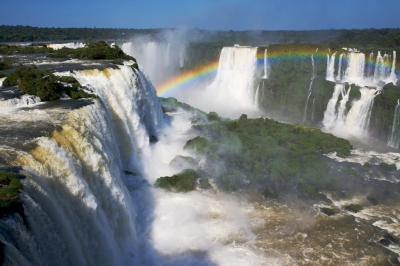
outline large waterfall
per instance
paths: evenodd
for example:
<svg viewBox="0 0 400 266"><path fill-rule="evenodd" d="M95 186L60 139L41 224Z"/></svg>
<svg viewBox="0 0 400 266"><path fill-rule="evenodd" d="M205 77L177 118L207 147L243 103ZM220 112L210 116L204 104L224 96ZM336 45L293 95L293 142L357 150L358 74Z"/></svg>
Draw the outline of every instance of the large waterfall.
<svg viewBox="0 0 400 266"><path fill-rule="evenodd" d="M51 130L49 135L29 140L30 146L25 148L18 143L0 146L1 153L7 155L9 165L22 165L27 178L23 181L24 189L21 195L29 230L17 214L1 220L0 240L5 244L5 264L10 265L53 265L55 261L59 265L137 265L150 263L143 261L145 252L150 252L146 245L147 235L143 240L141 234L149 231L143 222L138 221L138 216L145 220L142 205L149 201L150 193L146 193L147 181L141 177L142 170L138 160L149 147L149 137L157 134L162 123L163 115L153 87L140 72L135 74L129 66L121 66L121 69L89 70L61 73L59 75L73 75L82 85L92 88L99 97L93 104L71 111L67 109L54 109L20 111L8 114L2 114L2 119L7 124L15 126L14 120L18 121L18 129L14 135L19 139L18 132L22 130L21 136L27 136L24 127L30 127L27 121L35 121L37 126L48 123L59 126L51 132L52 126L47 126L46 130ZM31 131L40 133L43 129L32 127ZM132 193L140 188L143 193Z"/></svg>
<svg viewBox="0 0 400 266"><path fill-rule="evenodd" d="M138 61L142 70L149 75L150 79L156 84L159 84L169 78L185 65L186 55L186 46L183 44L175 44L168 42L161 42L144 40L138 39L131 42L122 43L121 49L127 54L135 57Z"/></svg>

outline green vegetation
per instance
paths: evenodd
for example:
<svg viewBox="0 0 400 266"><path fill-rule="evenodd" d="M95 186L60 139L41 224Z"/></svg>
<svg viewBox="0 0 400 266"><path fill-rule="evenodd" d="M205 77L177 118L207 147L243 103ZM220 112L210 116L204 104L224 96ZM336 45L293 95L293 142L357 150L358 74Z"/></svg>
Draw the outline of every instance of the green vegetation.
<svg viewBox="0 0 400 266"><path fill-rule="evenodd" d="M375 196L369 195L365 198L373 205L377 205L378 204L378 200Z"/></svg>
<svg viewBox="0 0 400 266"><path fill-rule="evenodd" d="M56 100L61 97L62 89L64 89L69 96L74 99L93 97L96 96L93 94L89 94L78 88L81 86L73 77L58 77L51 73L51 71L43 69L39 69L36 65L27 66L23 65L19 65L3 82L3 86L16 86L25 93L38 96L41 100L46 101ZM67 83L67 86L63 86L61 82Z"/></svg>
<svg viewBox="0 0 400 266"><path fill-rule="evenodd" d="M187 169L175 175L163 177L158 178L155 183L155 187L161 188L178 192L187 192L195 189L195 170L191 169Z"/></svg>
<svg viewBox="0 0 400 266"><path fill-rule="evenodd" d="M27 94L34 95L38 96L42 100L46 101L59 99L61 95L61 87L56 76L52 74L49 70L43 70L38 68L34 65L28 66L21 65L16 68L16 70L7 77L3 82L3 86L14 86L18 85L18 88Z"/></svg>
<svg viewBox="0 0 400 266"><path fill-rule="evenodd" d="M320 211L329 216L336 214L334 213L336 212L332 209L330 208L326 208L324 208L326 207L320 208Z"/></svg>
<svg viewBox="0 0 400 266"><path fill-rule="evenodd" d="M30 54L45 53L49 53L53 52L53 48L47 48L47 46L45 45L35 44L24 46L18 45L14 45L0 44L0 54L10 55L13 54Z"/></svg>
<svg viewBox="0 0 400 266"><path fill-rule="evenodd" d="M247 115L243 115L237 120L229 120L193 126L201 135L187 142L184 149L192 150L207 158L207 163L204 170L210 172L212 176L216 176L216 184L227 190L234 190L258 184L265 184L269 190L264 192L268 197L277 195L278 191L291 189L295 187L301 195L316 199L325 199L324 195L319 193L319 189L334 190L341 188L340 179L330 172L330 168L321 158L321 153L337 152L338 156L350 156L351 145L348 141L323 132L319 129L300 125L291 125L277 122L271 119L247 119Z"/></svg>
<svg viewBox="0 0 400 266"><path fill-rule="evenodd" d="M162 108L163 112L176 112L178 108L182 108L183 110L200 114L205 115L206 115L206 113L185 103L180 102L175 98L172 97L166 98L159 97L159 100L160 98L162 104Z"/></svg>
<svg viewBox="0 0 400 266"><path fill-rule="evenodd" d="M208 152L211 152L212 148L212 144L206 139L202 137L198 136L188 141L187 142L184 147L184 150L192 150L200 154L204 154Z"/></svg>
<svg viewBox="0 0 400 266"><path fill-rule="evenodd" d="M350 211L356 213L362 210L363 210L363 206L358 204L351 204L347 206L346 207L345 209Z"/></svg>
<svg viewBox="0 0 400 266"><path fill-rule="evenodd" d="M387 171L393 171L397 170L397 168L395 164L390 164L383 162L378 165L383 169Z"/></svg>
<svg viewBox="0 0 400 266"><path fill-rule="evenodd" d="M74 49L64 47L64 48L55 51L54 53L50 54L50 57L55 58L67 58L69 57L79 59L121 59L132 60L137 61L132 57L127 55L116 45L112 47L102 40L97 42L85 43L85 47Z"/></svg>
<svg viewBox="0 0 400 266"><path fill-rule="evenodd" d="M18 199L19 194L22 187L21 183L15 174L8 172L0 171L0 216L1 216L10 212L22 212L22 206Z"/></svg>

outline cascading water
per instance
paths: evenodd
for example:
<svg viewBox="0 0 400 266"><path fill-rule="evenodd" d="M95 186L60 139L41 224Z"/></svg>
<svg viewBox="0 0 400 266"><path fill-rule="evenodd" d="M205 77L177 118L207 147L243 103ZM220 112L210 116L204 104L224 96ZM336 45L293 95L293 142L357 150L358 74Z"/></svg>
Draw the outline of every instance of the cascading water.
<svg viewBox="0 0 400 266"><path fill-rule="evenodd" d="M74 42L76 43L69 43L53 44L47 44L47 47L56 50L61 49L65 47L66 48L74 49L81 48L85 46L83 43L79 42Z"/></svg>
<svg viewBox="0 0 400 266"><path fill-rule="evenodd" d="M230 105L234 104L237 108L244 109L254 109L254 97L255 97L253 89L254 81L254 75L257 64L256 52L257 54L257 47L224 47L221 52L217 73L217 74L213 82L207 89L207 90L213 98L221 102L218 104L225 104Z"/></svg>
<svg viewBox="0 0 400 266"><path fill-rule="evenodd" d="M19 98L14 98L6 100L0 100L0 108L14 108L30 106L34 105L41 102L41 100L39 97L30 95L24 95Z"/></svg>
<svg viewBox="0 0 400 266"><path fill-rule="evenodd" d="M398 100L394 112L394 116L391 130L388 142L388 145L395 148L399 148L400 146L400 100Z"/></svg>
<svg viewBox="0 0 400 266"><path fill-rule="evenodd" d="M328 103L327 108L324 114L323 122L324 127L328 129L332 129L335 124L337 119L336 106L341 92L344 88L344 84L339 83L335 85L334 91L332 96Z"/></svg>
<svg viewBox="0 0 400 266"><path fill-rule="evenodd" d="M342 74L342 64L344 53L342 53L341 55L340 53L339 60L338 66L339 65L337 74L336 79L336 81L340 81L341 80L343 75Z"/></svg>
<svg viewBox="0 0 400 266"><path fill-rule="evenodd" d="M328 53L327 58L327 65L326 76L326 80L328 80L334 82L335 80L334 74L335 68L334 69L335 64L335 60L336 52L332 54L330 58Z"/></svg>
<svg viewBox="0 0 400 266"><path fill-rule="evenodd" d="M179 64L180 68L184 67L186 58L186 49L185 45L181 44L180 46L179 55Z"/></svg>
<svg viewBox="0 0 400 266"><path fill-rule="evenodd" d="M267 49L265 49L264 56L264 76L262 78L266 79L268 78L267 71Z"/></svg>
<svg viewBox="0 0 400 266"><path fill-rule="evenodd" d="M360 88L361 98L354 103L346 115L346 104L349 98L351 87L346 92L344 84L336 84L334 92L329 102L326 110L324 114L323 124L325 128L336 133L341 136L346 135L359 136L363 136L367 134L374 98L381 92L377 89ZM341 94L343 99L340 102L339 107L337 107L337 102Z"/></svg>
<svg viewBox="0 0 400 266"><path fill-rule="evenodd" d="M151 251L145 244L149 236L141 240L141 235L149 231L137 217L141 210L145 200L147 182L140 176L142 170L138 163L139 159L149 146L149 135L155 135L162 122L163 114L154 89L141 73L134 74L130 66L121 66L121 69L89 70L62 73L58 75L72 75L82 84L93 89L100 97L92 104L72 111L65 109L36 110L32 112L18 112L12 116L4 114L2 118L8 120L16 119L22 131L21 136L26 136L24 120L15 116L37 116L36 120L49 121L48 116L52 117L53 123L61 125L48 136L29 140L35 148L24 149L24 146L0 146L0 151L10 159L9 164L23 166L26 178L23 182L24 190L20 196L29 226L29 231L25 226L21 218L16 214L2 220L0 224L0 239L5 245L5 265L52 265L55 261L59 265L141 265L151 263L142 255ZM131 192L143 186L141 194Z"/></svg>
<svg viewBox="0 0 400 266"><path fill-rule="evenodd" d="M348 60L349 60L347 68L345 72L344 81L351 83L360 84L362 84L364 79L365 56L365 54L357 52L350 52L348 56Z"/></svg>
<svg viewBox="0 0 400 266"><path fill-rule="evenodd" d="M312 87L315 76L315 68L313 54L311 55L312 71L312 76L310 82L308 93L307 99L304 112L303 118L303 122L305 122L307 118L307 112L309 99L312 93Z"/></svg>

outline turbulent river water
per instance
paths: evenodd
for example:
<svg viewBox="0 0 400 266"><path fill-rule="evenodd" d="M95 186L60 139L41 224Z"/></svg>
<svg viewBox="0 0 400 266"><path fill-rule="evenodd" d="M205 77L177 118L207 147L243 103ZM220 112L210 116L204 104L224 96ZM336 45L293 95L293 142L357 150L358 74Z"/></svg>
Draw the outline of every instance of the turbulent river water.
<svg viewBox="0 0 400 266"><path fill-rule="evenodd" d="M51 65L58 75L73 76L86 88L98 95L96 100L75 100L67 99L46 103L18 94L16 88L0 88L0 165L4 170L12 167L25 177L22 181L24 189L20 196L26 217L15 214L0 219L0 240L4 245L4 265L119 265L397 265L400 252L400 192L398 171L390 173L368 172L356 176L345 185L341 193L327 195L331 203L312 203L287 196L278 201L264 199L260 193L240 191L232 193L219 190L214 184L211 190L198 189L188 193L167 192L153 187L156 178L177 173L181 168L169 164L178 155L191 155L182 148L187 141L195 136L191 128L194 114L179 108L172 113L163 113L154 88L144 72L132 71L131 66L110 67L110 62L104 62L99 66L94 63L45 61L37 63L47 67ZM365 163L378 164L382 162L393 163L400 169L400 155L396 149L391 152L377 152L359 148L354 150L349 158L343 159L331 153L325 157L332 166L338 161L357 167ZM351 203L360 203L365 207L360 213L353 213L344 208ZM381 204L373 205L365 198L372 190L379 199ZM324 207L334 208L339 213L329 217L319 210ZM221 76L209 89L225 83ZM237 97L242 97L246 92L237 92ZM245 53L255 53L251 48ZM227 49L226 54L235 52ZM390 241L383 244L382 239Z"/></svg>

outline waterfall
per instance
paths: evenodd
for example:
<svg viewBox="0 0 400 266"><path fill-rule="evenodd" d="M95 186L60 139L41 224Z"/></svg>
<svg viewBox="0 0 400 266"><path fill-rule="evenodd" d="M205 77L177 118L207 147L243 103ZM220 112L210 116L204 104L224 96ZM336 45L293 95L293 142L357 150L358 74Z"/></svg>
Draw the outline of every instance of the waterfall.
<svg viewBox="0 0 400 266"><path fill-rule="evenodd" d="M361 98L357 101L354 102L346 118L346 126L348 131L349 129L351 133L357 135L366 135L369 124L371 111L372 111L373 101L376 95L381 92L375 89L361 88L360 90L361 94Z"/></svg>
<svg viewBox="0 0 400 266"><path fill-rule="evenodd" d="M372 78L373 76L374 67L373 66L374 54L372 51L369 56L369 58L367 64L367 68L366 77L368 78Z"/></svg>
<svg viewBox="0 0 400 266"><path fill-rule="evenodd" d="M338 66L339 65L337 74L336 79L337 81L341 81L342 77L342 62L344 53L342 53L341 55L340 53L339 60Z"/></svg>
<svg viewBox="0 0 400 266"><path fill-rule="evenodd" d="M344 84L339 84L339 83L335 85L334 91L332 96L328 103L326 111L324 113L323 123L324 127L328 129L332 129L334 127L337 118L336 109L337 102L339 98L341 92L344 88Z"/></svg>
<svg viewBox="0 0 400 266"><path fill-rule="evenodd" d="M333 81L334 83L335 79L334 75L335 67L334 69L335 64L335 60L336 52L332 54L330 58L328 53L327 58L327 65L326 76L326 80Z"/></svg>
<svg viewBox="0 0 400 266"><path fill-rule="evenodd" d="M264 74L263 78L266 79L268 78L267 71L267 49L265 49L264 56Z"/></svg>
<svg viewBox="0 0 400 266"><path fill-rule="evenodd" d="M310 82L308 93L307 99L304 111L303 120L303 122L305 122L307 118L307 112L309 99L311 95L312 91L312 86L315 76L315 68L313 54L311 55L312 71L312 76Z"/></svg>
<svg viewBox="0 0 400 266"><path fill-rule="evenodd" d="M179 64L180 68L184 67L186 58L186 47L182 44L180 45L179 56Z"/></svg>
<svg viewBox="0 0 400 266"><path fill-rule="evenodd" d="M396 51L393 51L392 68L391 66L390 78L389 82L392 82L394 85L397 81L397 77L395 73L396 61Z"/></svg>
<svg viewBox="0 0 400 266"><path fill-rule="evenodd" d="M234 104L239 108L247 108L254 109L254 75L257 64L256 52L257 54L257 47L242 47L238 46L236 47L224 47L221 52L217 73L213 82L207 89L209 95L221 104L225 104L231 106Z"/></svg>
<svg viewBox="0 0 400 266"><path fill-rule="evenodd" d="M61 73L61 75L73 75L82 85L92 88L99 97L93 104L73 110L59 109L36 110L28 113L23 112L17 113L22 117L28 115L47 121L50 116L60 126L48 136L30 140L35 143L34 148L24 149L20 145L13 148L2 145L0 149L2 153L12 155L11 165L22 165L26 176L23 182L24 189L20 196L29 226L29 231L25 226L21 218L16 214L0 221L0 239L5 245L5 264L28 265L52 265L56 261L58 265L144 265L152 262L146 262L144 254L150 252L145 243L150 236L140 236L150 230L139 227L144 225L147 218L143 216L143 206L148 194L146 189L148 185L141 176L141 168L138 164L139 159L149 146L149 135L156 135L161 124L163 115L154 88L151 84L140 72L134 73L128 65L119 69L89 70ZM18 125L23 128L28 120L18 119ZM133 193L140 188L141 193ZM6 115L5 119L14 119Z"/></svg>
<svg viewBox="0 0 400 266"><path fill-rule="evenodd" d="M345 74L344 80L350 83L361 84L363 83L364 79L365 58L365 54L357 52L350 52L349 55L349 60L347 68Z"/></svg>
<svg viewBox="0 0 400 266"><path fill-rule="evenodd" d="M170 51L171 43L168 43L166 51L165 64L166 67L170 65Z"/></svg>
<svg viewBox="0 0 400 266"><path fill-rule="evenodd" d="M53 44L49 44L45 45L49 48L53 48L51 49L58 50L63 48L65 48L63 47L72 49L83 48L85 45L81 42L72 42L70 43Z"/></svg>
<svg viewBox="0 0 400 266"><path fill-rule="evenodd" d="M315 96L313 99L312 110L311 121L314 121L315 109Z"/></svg>
<svg viewBox="0 0 400 266"><path fill-rule="evenodd" d="M14 108L30 106L34 105L41 102L41 100L39 97L31 95L24 95L19 98L14 98L6 100L0 100L0 109L3 108Z"/></svg>
<svg viewBox="0 0 400 266"><path fill-rule="evenodd" d="M2 86L4 81L6 78L5 76L4 78L0 78L0 88Z"/></svg>
<svg viewBox="0 0 400 266"><path fill-rule="evenodd" d="M346 105L349 99L350 91L351 91L351 87L350 85L347 91L346 90L344 85L341 89L341 93L342 99L340 100L337 115L337 125L343 125L345 124L346 114Z"/></svg>
<svg viewBox="0 0 400 266"><path fill-rule="evenodd" d="M259 92L260 84L258 84L255 95L254 100L254 106L257 106L258 108L259 104Z"/></svg>
<svg viewBox="0 0 400 266"><path fill-rule="evenodd" d="M388 145L395 148L399 148L400 146L400 100L398 100L394 111L394 115L393 122L390 134L388 141Z"/></svg>

